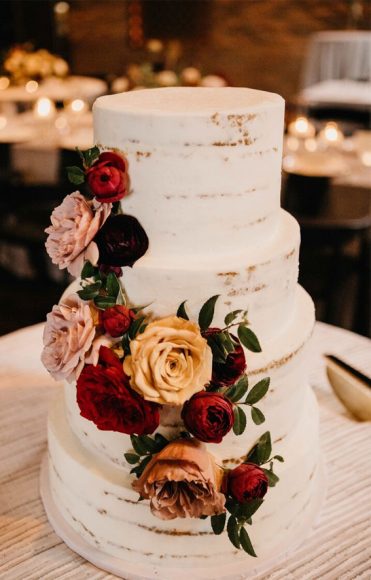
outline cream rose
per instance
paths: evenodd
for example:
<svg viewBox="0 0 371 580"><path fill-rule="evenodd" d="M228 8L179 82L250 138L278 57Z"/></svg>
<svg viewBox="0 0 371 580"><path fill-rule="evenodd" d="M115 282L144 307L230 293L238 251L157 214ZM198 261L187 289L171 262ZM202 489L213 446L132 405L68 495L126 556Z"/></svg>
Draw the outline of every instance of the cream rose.
<svg viewBox="0 0 371 580"><path fill-rule="evenodd" d="M103 204L94 201L89 202L77 191L66 196L61 205L55 208L51 216L51 225L45 231L48 235L46 243L46 249L53 263L58 265L60 269L66 268L74 277L80 275L85 259L96 265L99 256L98 248L93 239L110 214L112 205L107 203Z"/></svg>
<svg viewBox="0 0 371 580"><path fill-rule="evenodd" d="M171 316L150 323L143 332L130 342L130 354L124 359L124 371L130 378L131 387L147 400L162 404L181 405L195 393L204 389L206 384L210 381L212 373L212 352L206 341L201 335L199 326L195 323L175 316Z"/></svg>
<svg viewBox="0 0 371 580"><path fill-rule="evenodd" d="M44 347L41 358L44 365L51 375L57 380L66 379L69 383L78 378L85 363L97 364L101 345L107 346L111 344L105 335L96 336L96 328L92 311L88 302L81 300L77 294L71 294L60 304L53 307L52 311L48 314L43 337Z"/></svg>
<svg viewBox="0 0 371 580"><path fill-rule="evenodd" d="M198 518L203 515L207 516L216 515L224 512L225 496L220 491L224 471L216 464L212 455L207 452L205 445L194 439L180 439L170 443L152 458L137 481L131 485L144 499L150 499L150 506L152 514L164 520L189 517Z"/></svg>

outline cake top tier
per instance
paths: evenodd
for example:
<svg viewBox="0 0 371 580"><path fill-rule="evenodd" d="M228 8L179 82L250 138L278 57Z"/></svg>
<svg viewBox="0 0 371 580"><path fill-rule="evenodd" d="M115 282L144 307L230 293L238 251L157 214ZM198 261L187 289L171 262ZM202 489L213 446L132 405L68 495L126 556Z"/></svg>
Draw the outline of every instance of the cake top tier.
<svg viewBox="0 0 371 580"><path fill-rule="evenodd" d="M94 104L94 116L95 136L98 144L107 147L119 147L124 144L137 143L152 145L178 146L223 146L250 145L253 150L264 143L257 143L257 138L263 136L261 131L254 135L254 125L263 120L264 127L278 132L281 138L284 100L276 94L244 88L220 88L216 89L175 87L170 88L140 90L114 95L101 97Z"/></svg>
<svg viewBox="0 0 371 580"><path fill-rule="evenodd" d="M210 114L216 111L223 113L245 113L251 109L258 110L269 105L283 105L283 99L277 94L252 89L228 87L215 89L208 88L172 87L174 88L151 89L141 90L100 97L93 107L100 109L109 110L122 113L153 114L196 115Z"/></svg>

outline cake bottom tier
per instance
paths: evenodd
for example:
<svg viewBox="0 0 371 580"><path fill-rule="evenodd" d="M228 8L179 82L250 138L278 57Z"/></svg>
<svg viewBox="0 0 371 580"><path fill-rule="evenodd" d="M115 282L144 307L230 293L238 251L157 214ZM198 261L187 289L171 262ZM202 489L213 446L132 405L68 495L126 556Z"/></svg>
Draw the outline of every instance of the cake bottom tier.
<svg viewBox="0 0 371 580"><path fill-rule="evenodd" d="M83 550L79 550L71 540L70 545L97 564L127 579L142 578L180 579L185 578L228 578L245 578L272 559L281 556L303 539L319 509L320 499L323 495L323 477L321 469L318 430L318 410L314 395L308 386L304 408L290 437L275 446L274 452L284 455L285 463L276 466L280 481L276 487L270 489L263 505L255 515L249 533L258 558L253 558L233 547L225 533L215 537L211 529L209 520L179 519L165 522L151 515L147 501L138 502L138 496L131 488L121 469L98 459L83 447L68 425L62 392L56 399L49 414L49 496L61 519L85 544L93 549L90 556ZM59 534L69 543L65 533ZM107 559L116 564L107 566Z"/></svg>

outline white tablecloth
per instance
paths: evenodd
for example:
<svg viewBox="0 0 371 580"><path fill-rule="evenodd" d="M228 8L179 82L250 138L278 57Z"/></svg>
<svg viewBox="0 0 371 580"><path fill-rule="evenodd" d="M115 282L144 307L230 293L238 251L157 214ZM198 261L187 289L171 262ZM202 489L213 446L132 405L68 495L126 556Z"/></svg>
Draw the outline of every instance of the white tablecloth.
<svg viewBox="0 0 371 580"><path fill-rule="evenodd" d="M7 580L113 580L113 576L97 569L72 552L55 534L48 522L39 496L38 483L40 460L46 448L46 414L49 400L60 386L53 382L39 362L42 326L37 325L0 338L0 578ZM320 403L322 447L325 453L328 475L328 494L320 520L302 547L268 573L254 580L367 580L371 574L370 518L371 514L371 466L370 457L371 423L357 423L333 396L325 377L322 353L329 352L336 354L364 372L371 374L371 341L341 329L317 323L312 343L313 357L311 380Z"/></svg>
<svg viewBox="0 0 371 580"><path fill-rule="evenodd" d="M353 30L345 30L343 31L325 31L317 33L311 38L304 70L303 79L303 86L307 87L328 79L345 79L371 81L371 31Z"/></svg>

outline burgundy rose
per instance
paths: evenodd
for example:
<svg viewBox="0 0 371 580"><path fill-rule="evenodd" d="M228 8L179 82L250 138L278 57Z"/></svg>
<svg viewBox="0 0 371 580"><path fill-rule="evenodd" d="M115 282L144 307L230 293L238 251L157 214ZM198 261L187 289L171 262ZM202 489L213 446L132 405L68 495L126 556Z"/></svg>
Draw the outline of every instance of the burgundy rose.
<svg viewBox="0 0 371 580"><path fill-rule="evenodd" d="M85 365L77 381L77 402L79 406L81 415L85 418L94 422L98 429L138 435L154 433L159 424L159 405L146 401L130 388L128 378L123 372L122 364L116 355L107 347L101 347L98 365Z"/></svg>
<svg viewBox="0 0 371 580"><path fill-rule="evenodd" d="M234 384L246 370L246 361L244 351L236 336L232 335L236 349L228 355L225 362L221 363L213 361L212 384L227 386ZM207 340L207 337L222 331L218 328L210 328L203 334Z"/></svg>
<svg viewBox="0 0 371 580"><path fill-rule="evenodd" d="M114 337L118 337L123 335L129 328L132 322L135 317L135 313L128 308L122 305L115 305L101 312L101 323L105 330L110 336Z"/></svg>
<svg viewBox="0 0 371 580"><path fill-rule="evenodd" d="M225 435L231 430L234 422L233 404L226 398L222 394L204 391L202 391L192 396L193 397L184 404L182 412L182 418L187 429L192 434L200 441L212 443L220 443Z"/></svg>
<svg viewBox="0 0 371 580"><path fill-rule="evenodd" d="M146 253L149 243L148 238L144 230L136 218L132 216L119 214L109 217L104 225L99 231L94 239L99 249L99 263L105 264L105 266L131 266L142 256Z"/></svg>
<svg viewBox="0 0 371 580"><path fill-rule="evenodd" d="M254 463L246 463L240 465L228 473L226 483L223 487L226 487L226 492L239 502L242 503L255 499L259 499L263 498L267 491L268 487L268 478L262 469Z"/></svg>
<svg viewBox="0 0 371 580"><path fill-rule="evenodd" d="M127 185L128 181L127 172L127 161L121 156L112 152L104 152L99 157L87 171L87 181L92 193L99 202L106 203L111 203L121 200L127 193Z"/></svg>

